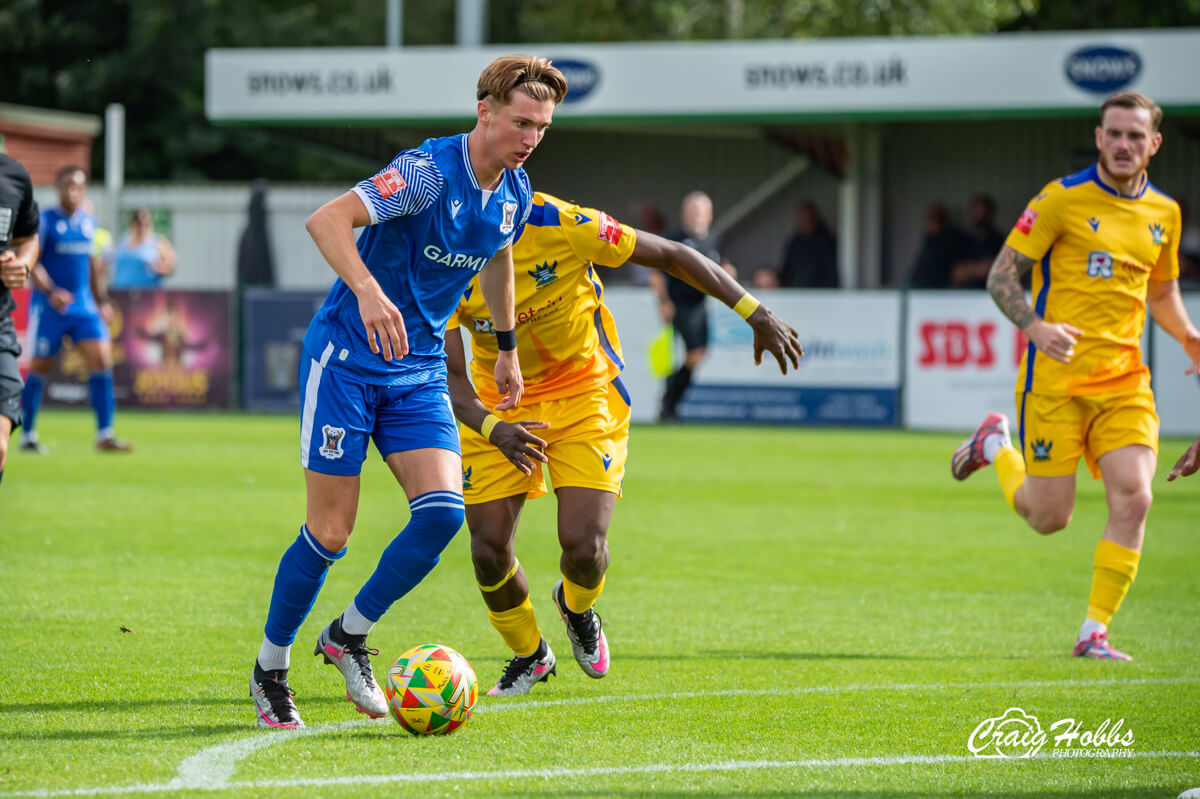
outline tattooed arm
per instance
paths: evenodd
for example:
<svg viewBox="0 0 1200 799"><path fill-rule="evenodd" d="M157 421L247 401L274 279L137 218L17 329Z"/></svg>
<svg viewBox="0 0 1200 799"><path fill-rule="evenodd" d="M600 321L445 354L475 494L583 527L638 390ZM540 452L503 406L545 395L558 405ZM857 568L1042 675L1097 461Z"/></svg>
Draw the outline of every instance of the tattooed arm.
<svg viewBox="0 0 1200 799"><path fill-rule="evenodd" d="M995 260L988 275L987 288L999 308L1034 344L1039 351L1059 361L1068 362L1073 354L1074 346L1082 332L1067 323L1046 323L1029 304L1020 281L1021 276L1032 269L1036 262L1006 244Z"/></svg>

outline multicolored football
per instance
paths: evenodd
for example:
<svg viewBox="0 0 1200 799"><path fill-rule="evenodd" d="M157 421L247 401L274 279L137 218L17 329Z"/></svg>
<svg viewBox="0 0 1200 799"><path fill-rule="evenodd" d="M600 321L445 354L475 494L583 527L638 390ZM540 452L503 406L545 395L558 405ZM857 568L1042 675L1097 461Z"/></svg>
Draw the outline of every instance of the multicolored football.
<svg viewBox="0 0 1200 799"><path fill-rule="evenodd" d="M467 659L450 647L436 644L426 644L414 647L401 655L390 669L383 687L392 715L403 728L414 734L448 734L462 726L471 717L478 698L477 678Z"/></svg>

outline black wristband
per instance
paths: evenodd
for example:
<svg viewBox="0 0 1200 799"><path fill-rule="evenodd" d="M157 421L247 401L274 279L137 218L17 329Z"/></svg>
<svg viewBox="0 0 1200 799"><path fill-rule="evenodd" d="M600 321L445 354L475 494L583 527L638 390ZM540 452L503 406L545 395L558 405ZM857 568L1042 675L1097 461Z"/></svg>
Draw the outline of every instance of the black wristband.
<svg viewBox="0 0 1200 799"><path fill-rule="evenodd" d="M516 349L517 343L516 344L515 330L504 331L496 330L494 331L497 341L499 351L511 351Z"/></svg>

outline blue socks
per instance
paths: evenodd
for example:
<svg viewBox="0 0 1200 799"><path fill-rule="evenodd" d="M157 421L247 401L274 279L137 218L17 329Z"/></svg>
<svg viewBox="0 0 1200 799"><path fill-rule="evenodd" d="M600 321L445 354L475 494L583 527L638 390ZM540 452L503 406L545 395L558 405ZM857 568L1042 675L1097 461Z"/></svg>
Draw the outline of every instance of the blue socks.
<svg viewBox="0 0 1200 799"><path fill-rule="evenodd" d="M384 551L375 571L354 599L354 605L367 620L378 621L396 600L402 597L423 580L437 564L440 555L463 524L465 517L465 507L462 494L454 491L433 491L414 497L410 503L411 519L407 526L397 535Z"/></svg>
<svg viewBox="0 0 1200 799"><path fill-rule="evenodd" d="M393 603L422 581L436 565L442 552L462 526L465 518L465 506L461 493L453 491L433 491L416 497L410 502L411 520L384 551L375 571L351 604L366 622L378 621ZM265 630L265 636L257 663L265 670L287 670L289 663L289 651L298 631L311 609L322 586L329 566L347 553L345 548L335 553L325 549L303 525L300 534L284 554L277 569Z"/></svg>
<svg viewBox="0 0 1200 799"><path fill-rule="evenodd" d="M286 647L292 644L299 629L312 607L323 583L329 566L346 554L345 548L336 553L326 550L307 529L305 524L297 538L281 558L274 584L265 630L266 639L280 647Z"/></svg>
<svg viewBox="0 0 1200 799"><path fill-rule="evenodd" d="M111 437L113 433L113 420L115 412L115 398L112 371L106 371L90 374L88 381L89 393L92 407L95 413L97 424L97 429L101 438Z"/></svg>
<svg viewBox="0 0 1200 799"><path fill-rule="evenodd" d="M24 439L36 439L36 430L35 423L42 399L43 391L43 381L41 377L31 372L26 378L21 397L23 435Z"/></svg>

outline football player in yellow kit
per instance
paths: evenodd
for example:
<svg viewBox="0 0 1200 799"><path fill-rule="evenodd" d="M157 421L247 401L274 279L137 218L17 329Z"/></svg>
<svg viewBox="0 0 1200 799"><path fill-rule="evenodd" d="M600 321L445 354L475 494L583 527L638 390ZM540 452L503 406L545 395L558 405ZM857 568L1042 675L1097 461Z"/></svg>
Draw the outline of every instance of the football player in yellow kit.
<svg viewBox="0 0 1200 799"><path fill-rule="evenodd" d="M498 354L489 314L475 283L467 290L458 310L458 323L471 332L473 361L469 380L459 331L447 330L448 382L463 446L463 489L476 577L493 624L514 653L490 695L520 695L555 672L555 657L542 635L529 598L529 584L512 548L524 500L548 493L541 466L546 463L557 497L562 576L551 592L580 668L593 679L606 676L610 661L607 640L593 606L602 591L608 562L607 531L624 476L631 401L620 379L623 356L596 267L616 267L629 260L674 274L733 308L753 327L756 364L765 350L774 355L782 372L798 367L802 351L796 330L763 306L713 262L686 245L627 227L603 212L535 192L533 210L514 247L518 349L526 388L521 409L489 412L500 400L489 371Z"/></svg>
<svg viewBox="0 0 1200 799"><path fill-rule="evenodd" d="M987 287L999 307L1029 340L1016 385L1020 452L1011 445L1006 416L993 412L954 453L951 473L961 481L983 465L994 464L1005 499L1039 533L1050 534L1067 526L1074 508L1076 467L1082 454L1094 478L1103 478L1110 513L1094 557L1094 574L1087 612L1072 653L1080 657L1131 660L1107 641L1107 628L1138 571L1157 458L1158 422L1149 376L1139 345L1147 307L1159 325L1181 343L1193 362L1189 374L1200 368L1200 335L1182 306L1177 279L1181 217L1179 205L1149 182L1145 167L1161 145L1161 109L1145 95L1126 91L1104 101L1095 133L1099 162L1079 173L1051 182L1028 204L991 268ZM1018 279L1032 269L1035 305L1031 308Z"/></svg>

